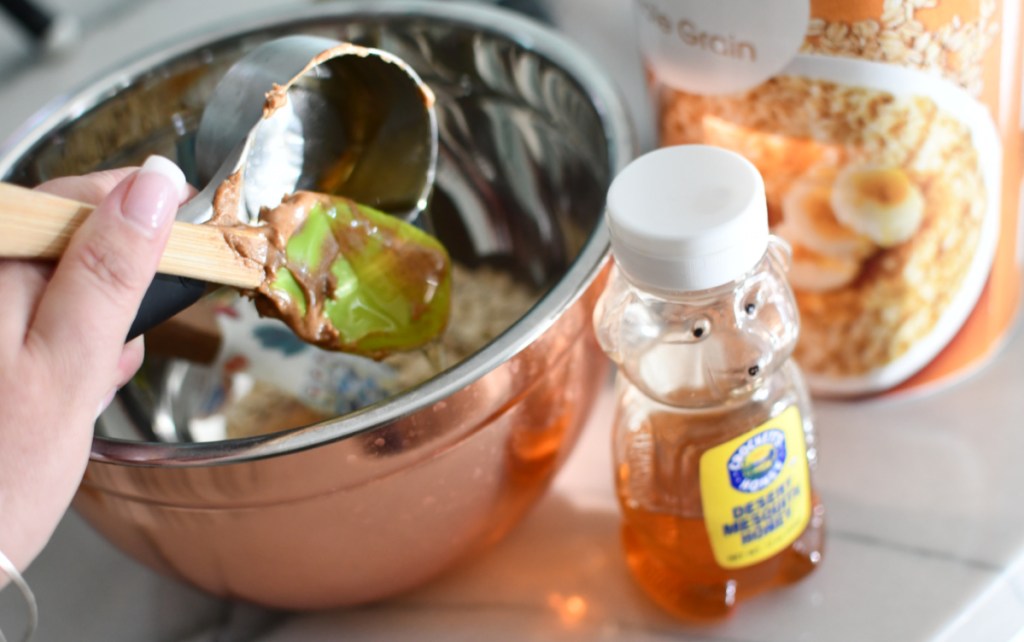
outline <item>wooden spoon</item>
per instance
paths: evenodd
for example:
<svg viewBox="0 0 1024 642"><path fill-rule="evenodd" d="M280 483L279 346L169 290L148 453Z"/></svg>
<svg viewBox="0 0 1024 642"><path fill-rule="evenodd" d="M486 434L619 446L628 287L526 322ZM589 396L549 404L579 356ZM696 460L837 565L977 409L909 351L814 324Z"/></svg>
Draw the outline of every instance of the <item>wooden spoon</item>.
<svg viewBox="0 0 1024 642"><path fill-rule="evenodd" d="M73 234L93 209L92 205L6 183L0 183L0 256L12 258L57 259L63 254ZM243 259L229 243L222 229L215 226L175 222L167 245L158 267L160 273L194 278L244 289L257 288L266 278L264 266L254 261ZM267 238L255 230L232 228L232 233L242 235L253 243L266 246Z"/></svg>

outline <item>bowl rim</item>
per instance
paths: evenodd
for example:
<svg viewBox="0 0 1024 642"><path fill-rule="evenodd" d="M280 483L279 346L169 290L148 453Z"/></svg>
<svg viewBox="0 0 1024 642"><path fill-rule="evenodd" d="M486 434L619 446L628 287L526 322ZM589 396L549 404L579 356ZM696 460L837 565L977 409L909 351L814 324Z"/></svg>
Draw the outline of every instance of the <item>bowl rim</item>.
<svg viewBox="0 0 1024 642"><path fill-rule="evenodd" d="M78 89L56 97L27 120L0 149L0 176L7 175L15 161L54 129L99 104L113 92L174 59L230 39L319 18L421 16L434 18L503 37L550 60L569 73L590 101L606 127L604 148L608 150L612 177L636 155L636 136L626 103L606 71L568 37L535 20L501 7L459 1L439 3L428 0L358 0L337 5L270 10L241 23L217 26L191 38L155 46L150 53L84 82ZM386 400L338 418L282 432L231 440L189 443L142 442L94 436L90 460L129 465L177 467L234 463L282 455L337 441L395 421L437 403L479 379L529 346L570 308L604 268L610 252L606 226L597 224L566 272L515 324L468 358L418 386Z"/></svg>

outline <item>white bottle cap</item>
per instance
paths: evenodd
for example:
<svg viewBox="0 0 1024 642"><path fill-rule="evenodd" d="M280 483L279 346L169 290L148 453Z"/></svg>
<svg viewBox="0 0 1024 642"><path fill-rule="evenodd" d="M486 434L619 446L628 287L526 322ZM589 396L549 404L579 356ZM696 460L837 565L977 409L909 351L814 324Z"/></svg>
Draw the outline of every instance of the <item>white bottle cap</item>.
<svg viewBox="0 0 1024 642"><path fill-rule="evenodd" d="M673 291L688 291L712 288L739 279L753 268L766 252L769 232L763 179L754 165L743 157L725 149L703 145L683 145L655 150L634 160L612 182L607 197L607 217L613 254L620 268L629 279L641 287Z"/></svg>

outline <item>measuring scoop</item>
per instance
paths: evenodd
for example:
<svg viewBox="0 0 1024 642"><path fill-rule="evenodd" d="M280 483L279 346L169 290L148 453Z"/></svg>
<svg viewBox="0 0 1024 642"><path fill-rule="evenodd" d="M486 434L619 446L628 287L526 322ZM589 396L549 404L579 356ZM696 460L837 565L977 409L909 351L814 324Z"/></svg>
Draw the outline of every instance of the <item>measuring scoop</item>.
<svg viewBox="0 0 1024 642"><path fill-rule="evenodd" d="M264 42L240 58L219 82L205 108L195 139L196 166L203 189L177 212L178 221L201 224L215 216L254 223L261 209L276 207L285 195L301 190L338 194L406 221L416 220L426 207L435 177L438 149L438 137L433 94L407 62L387 52L309 35L292 35ZM128 337L134 337L191 305L205 293L208 285L201 280L159 274L146 294Z"/></svg>
<svg viewBox="0 0 1024 642"><path fill-rule="evenodd" d="M218 84L204 110L195 141L198 178L208 186L180 210L177 219L197 224L212 217L216 190L229 176L243 172L237 215L242 222L254 221L261 208L277 206L285 195L301 190L340 195L410 222L424 210L434 181L438 147L433 94L409 65L388 52L314 36L295 35L264 42L234 64Z"/></svg>

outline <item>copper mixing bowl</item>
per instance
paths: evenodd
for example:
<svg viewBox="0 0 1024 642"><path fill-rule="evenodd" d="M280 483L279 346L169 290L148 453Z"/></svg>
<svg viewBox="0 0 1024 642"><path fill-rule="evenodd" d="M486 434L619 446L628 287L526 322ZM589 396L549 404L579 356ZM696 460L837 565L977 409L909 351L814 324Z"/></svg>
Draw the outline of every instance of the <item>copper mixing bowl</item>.
<svg viewBox="0 0 1024 642"><path fill-rule="evenodd" d="M153 417L136 401L146 393L134 382L98 422L91 460L74 506L118 547L151 567L215 594L283 608L303 609L360 603L392 595L420 584L503 536L538 498L570 451L608 371L591 333L590 319L607 260L607 239L601 224L606 185L634 153L634 140L623 103L602 70L563 37L518 15L488 6L423 1L348 3L290 11L160 51L105 77L48 109L0 158L0 178L29 185L57 176L134 163L155 151L176 159L188 172L193 166L192 138L207 97L228 66L258 42L291 33L312 33L386 49L406 59L436 92L441 145L432 216L453 256L466 264L497 264L546 293L516 324L471 357L412 390L335 420L269 435L205 443L162 443L149 437ZM160 368L151 358L143 368Z"/></svg>

